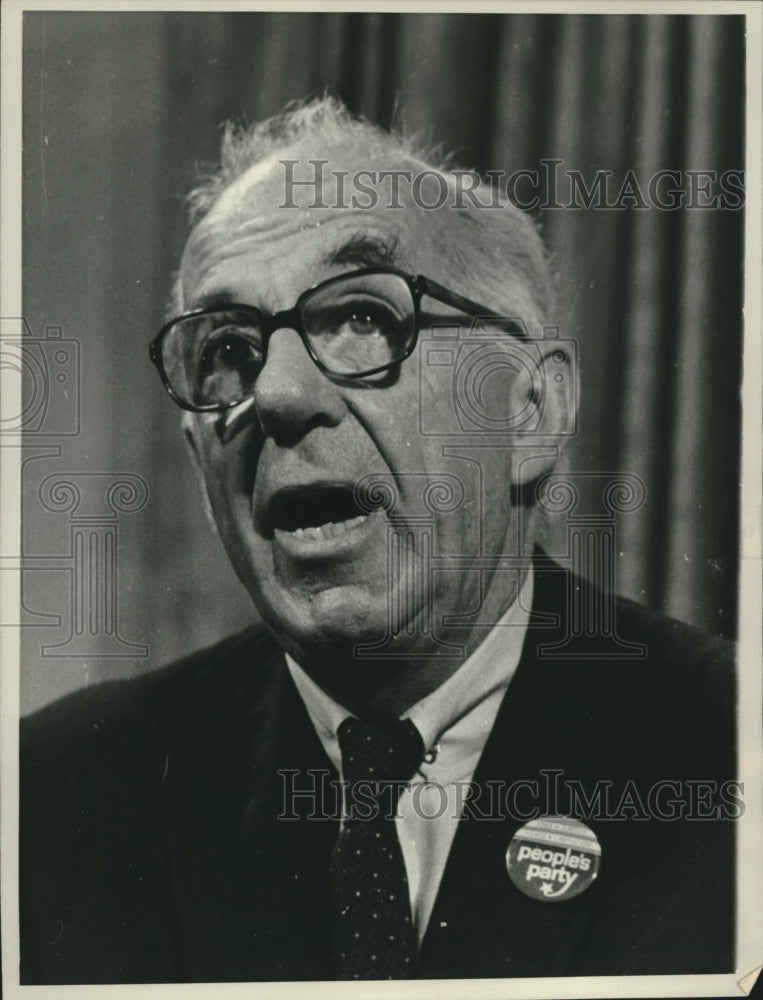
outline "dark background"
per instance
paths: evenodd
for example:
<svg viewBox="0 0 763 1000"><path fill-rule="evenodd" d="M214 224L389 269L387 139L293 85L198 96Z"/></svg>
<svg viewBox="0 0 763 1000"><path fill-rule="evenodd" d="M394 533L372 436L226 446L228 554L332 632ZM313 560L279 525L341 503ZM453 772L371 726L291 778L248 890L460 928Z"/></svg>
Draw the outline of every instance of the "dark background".
<svg viewBox="0 0 763 1000"><path fill-rule="evenodd" d="M215 162L221 123L228 118L255 120L279 111L288 100L331 91L374 120L420 132L454 152L460 165L485 170L534 169L541 158L558 158L590 180L596 170L610 170L618 181L632 168L643 181L660 169L724 171L744 166L744 20L737 16L523 15L304 13L24 13L24 226L25 316L36 339L53 325L80 345L79 434L60 436L53 407L47 425L28 437L24 478L25 553L37 560L25 575L23 702L26 710L79 685L144 670L240 628L255 616L201 510L195 477L179 433L178 416L147 359L147 344L159 326L186 233L182 197L195 182L199 166ZM559 275L558 323L562 334L580 342L582 377L581 432L569 451L572 469L636 473L649 493L642 509L618 520L618 590L717 633L735 633L743 253L743 211L648 210L546 210L539 219ZM75 656L61 657L54 647L68 638L72 620L71 514L43 508L38 491L47 475L72 472L135 473L149 486L148 504L118 520L117 609L122 658L111 658L98 628L85 629ZM70 406L71 394L54 405Z"/></svg>

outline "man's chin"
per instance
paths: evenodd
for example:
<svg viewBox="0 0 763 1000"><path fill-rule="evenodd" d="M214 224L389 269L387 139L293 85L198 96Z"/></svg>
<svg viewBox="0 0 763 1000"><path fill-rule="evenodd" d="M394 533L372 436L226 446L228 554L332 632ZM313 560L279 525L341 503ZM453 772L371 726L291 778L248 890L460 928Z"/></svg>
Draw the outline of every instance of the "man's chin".
<svg viewBox="0 0 763 1000"><path fill-rule="evenodd" d="M352 656L356 647L383 642L390 633L387 598L371 594L363 587L355 585L344 585L327 588L295 600L294 595L284 595L284 603L261 612L283 646L297 659L301 657Z"/></svg>

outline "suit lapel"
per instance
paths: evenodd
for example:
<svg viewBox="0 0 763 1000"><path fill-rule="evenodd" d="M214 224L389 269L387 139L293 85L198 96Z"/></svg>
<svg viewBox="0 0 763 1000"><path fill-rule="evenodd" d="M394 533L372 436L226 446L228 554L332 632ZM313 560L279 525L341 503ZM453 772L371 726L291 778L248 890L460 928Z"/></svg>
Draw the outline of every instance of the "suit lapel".
<svg viewBox="0 0 763 1000"><path fill-rule="evenodd" d="M481 794L460 821L420 955L419 975L423 978L439 976L480 977L564 974L574 962L622 852L627 825L591 819L587 824L597 835L602 847L602 868L598 879L578 897L558 902L537 901L524 896L509 879L504 858L512 836L537 809L536 815L565 814L570 808L564 792L567 780L579 781L588 792L598 780L610 780L617 789L626 777L636 778L652 765L633 729L638 702L644 699L643 663L635 667L583 659L556 661L543 656L542 645L558 640L565 621L567 574L555 570L535 573L534 620L559 623L528 630L520 662L472 781ZM613 745L622 748L619 758L611 752ZM555 802L554 787L561 792Z"/></svg>
<svg viewBox="0 0 763 1000"><path fill-rule="evenodd" d="M189 981L248 981L329 977L327 932L328 860L337 825L326 819L305 820L307 815L324 811L322 778L315 771L331 776L331 769L279 652L270 643L267 647L242 648L232 660L208 664L177 712L164 787L165 824L182 979ZM300 820L279 819L284 810L285 780L301 791L316 783L316 800L303 797L294 804Z"/></svg>

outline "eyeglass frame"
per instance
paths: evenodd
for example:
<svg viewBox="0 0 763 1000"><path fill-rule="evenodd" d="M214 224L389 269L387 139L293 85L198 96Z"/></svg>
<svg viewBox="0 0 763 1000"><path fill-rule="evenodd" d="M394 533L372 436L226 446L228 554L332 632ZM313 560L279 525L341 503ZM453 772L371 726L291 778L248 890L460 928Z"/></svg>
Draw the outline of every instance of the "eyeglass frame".
<svg viewBox="0 0 763 1000"><path fill-rule="evenodd" d="M311 286L300 294L292 308L271 314L251 305L233 302L192 310L166 322L149 345L149 357L158 370L165 389L177 405L192 412L223 412L253 397L253 390L232 403L195 405L182 400L173 389L166 372L162 352L162 343L172 328L179 322L221 312L239 311L256 315L260 324L263 354L263 368L267 359L267 348L270 337L279 329L290 329L298 334L311 360L322 373L335 379L344 380L362 379L392 369L410 357L418 343L420 332L420 300L426 295L445 305L450 306L471 317L498 318L499 314L469 299L422 275L412 275L395 267L372 267L353 270L332 277ZM316 292L348 278L360 277L373 274L390 274L403 279L411 292L414 308L414 331L410 344L403 355L394 361L367 371L343 374L333 371L318 358L310 342L303 323L301 311L305 300ZM507 333L523 340L529 339L527 331L515 320L500 316Z"/></svg>

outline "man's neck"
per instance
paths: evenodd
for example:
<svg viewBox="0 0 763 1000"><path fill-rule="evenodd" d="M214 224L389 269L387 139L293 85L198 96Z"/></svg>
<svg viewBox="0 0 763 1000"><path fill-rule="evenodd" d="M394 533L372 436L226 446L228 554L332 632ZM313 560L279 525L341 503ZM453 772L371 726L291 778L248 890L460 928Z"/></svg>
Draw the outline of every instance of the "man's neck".
<svg viewBox="0 0 763 1000"><path fill-rule="evenodd" d="M359 717L398 716L446 682L474 652L487 636L489 629L444 627L439 635L446 645L432 651L433 640L428 636L429 651L420 645L412 647L408 635L398 635L379 658L357 658L353 648L316 654L292 648L285 642L286 649L319 687L334 700ZM517 587L507 603L505 594L502 604L496 599L486 599L481 611L482 620L498 622L513 604L529 571L529 566L520 575ZM449 648L464 650L461 655L444 655L441 650Z"/></svg>

